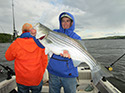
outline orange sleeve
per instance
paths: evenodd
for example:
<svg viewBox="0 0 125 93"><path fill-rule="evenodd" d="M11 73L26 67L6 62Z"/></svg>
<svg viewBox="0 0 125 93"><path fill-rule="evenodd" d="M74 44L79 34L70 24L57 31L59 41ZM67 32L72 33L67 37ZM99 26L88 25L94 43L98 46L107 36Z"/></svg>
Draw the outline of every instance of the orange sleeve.
<svg viewBox="0 0 125 93"><path fill-rule="evenodd" d="M16 53L15 55L15 50L16 42L14 41L9 47L6 52L5 54L5 58L9 61L11 61L15 59Z"/></svg>

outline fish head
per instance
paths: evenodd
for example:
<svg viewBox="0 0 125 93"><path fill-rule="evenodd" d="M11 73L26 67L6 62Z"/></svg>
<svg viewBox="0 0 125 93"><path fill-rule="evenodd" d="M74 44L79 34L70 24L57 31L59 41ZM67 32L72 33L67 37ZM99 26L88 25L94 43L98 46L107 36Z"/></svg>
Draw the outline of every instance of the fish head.
<svg viewBox="0 0 125 93"><path fill-rule="evenodd" d="M34 27L35 28L37 32L36 35L36 39L40 39L41 40L47 37L48 33L49 33L50 29L40 23L36 23Z"/></svg>

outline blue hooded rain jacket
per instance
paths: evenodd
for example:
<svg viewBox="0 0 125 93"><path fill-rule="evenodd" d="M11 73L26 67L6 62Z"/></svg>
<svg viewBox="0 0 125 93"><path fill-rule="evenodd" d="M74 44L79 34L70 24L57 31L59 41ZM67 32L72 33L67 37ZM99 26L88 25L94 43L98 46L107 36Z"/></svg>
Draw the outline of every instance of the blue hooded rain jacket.
<svg viewBox="0 0 125 93"><path fill-rule="evenodd" d="M49 72L50 73L57 76L64 77L78 77L78 72L77 67L74 67L72 59L66 58L59 55L57 55L53 54L49 61L48 67L47 68ZM59 20L60 24L60 28L58 29L54 29L54 31L61 33L63 33L72 38L75 39L81 40L81 37L77 35L74 31L75 27L75 22L74 18L70 13L64 12L61 14L60 13ZM67 14L71 17L73 21L73 25L68 29L63 29L61 23L61 17L63 14Z"/></svg>

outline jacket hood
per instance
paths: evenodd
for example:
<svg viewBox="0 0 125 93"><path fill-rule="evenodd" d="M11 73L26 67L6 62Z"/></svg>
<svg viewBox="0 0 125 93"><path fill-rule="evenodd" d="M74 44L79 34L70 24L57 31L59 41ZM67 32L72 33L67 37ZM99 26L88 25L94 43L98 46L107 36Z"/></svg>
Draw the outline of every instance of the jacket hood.
<svg viewBox="0 0 125 93"><path fill-rule="evenodd" d="M20 38L16 38L18 39L16 40L19 46L25 50L26 51L31 52L36 51L34 50L38 47L37 46L34 40L33 41L33 36L28 32L21 34Z"/></svg>
<svg viewBox="0 0 125 93"><path fill-rule="evenodd" d="M35 51L38 46L36 44L33 39L33 38L26 39L24 38L17 38L17 43L20 47L26 51L31 52Z"/></svg>
<svg viewBox="0 0 125 93"><path fill-rule="evenodd" d="M65 29L62 28L61 21L61 16L65 14L69 15L72 19L73 21L73 25L68 29L65 30L72 32L70 31L74 31L75 27L75 21L73 15L67 12L62 12L64 13L61 13L59 17L60 29L61 30L63 31Z"/></svg>

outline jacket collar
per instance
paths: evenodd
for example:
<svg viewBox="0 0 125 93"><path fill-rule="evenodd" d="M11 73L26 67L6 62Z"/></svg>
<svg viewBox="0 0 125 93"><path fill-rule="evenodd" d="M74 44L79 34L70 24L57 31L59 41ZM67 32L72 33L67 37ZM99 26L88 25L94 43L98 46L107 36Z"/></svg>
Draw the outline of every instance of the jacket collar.
<svg viewBox="0 0 125 93"><path fill-rule="evenodd" d="M20 38L33 38L33 36L28 32L21 34Z"/></svg>

